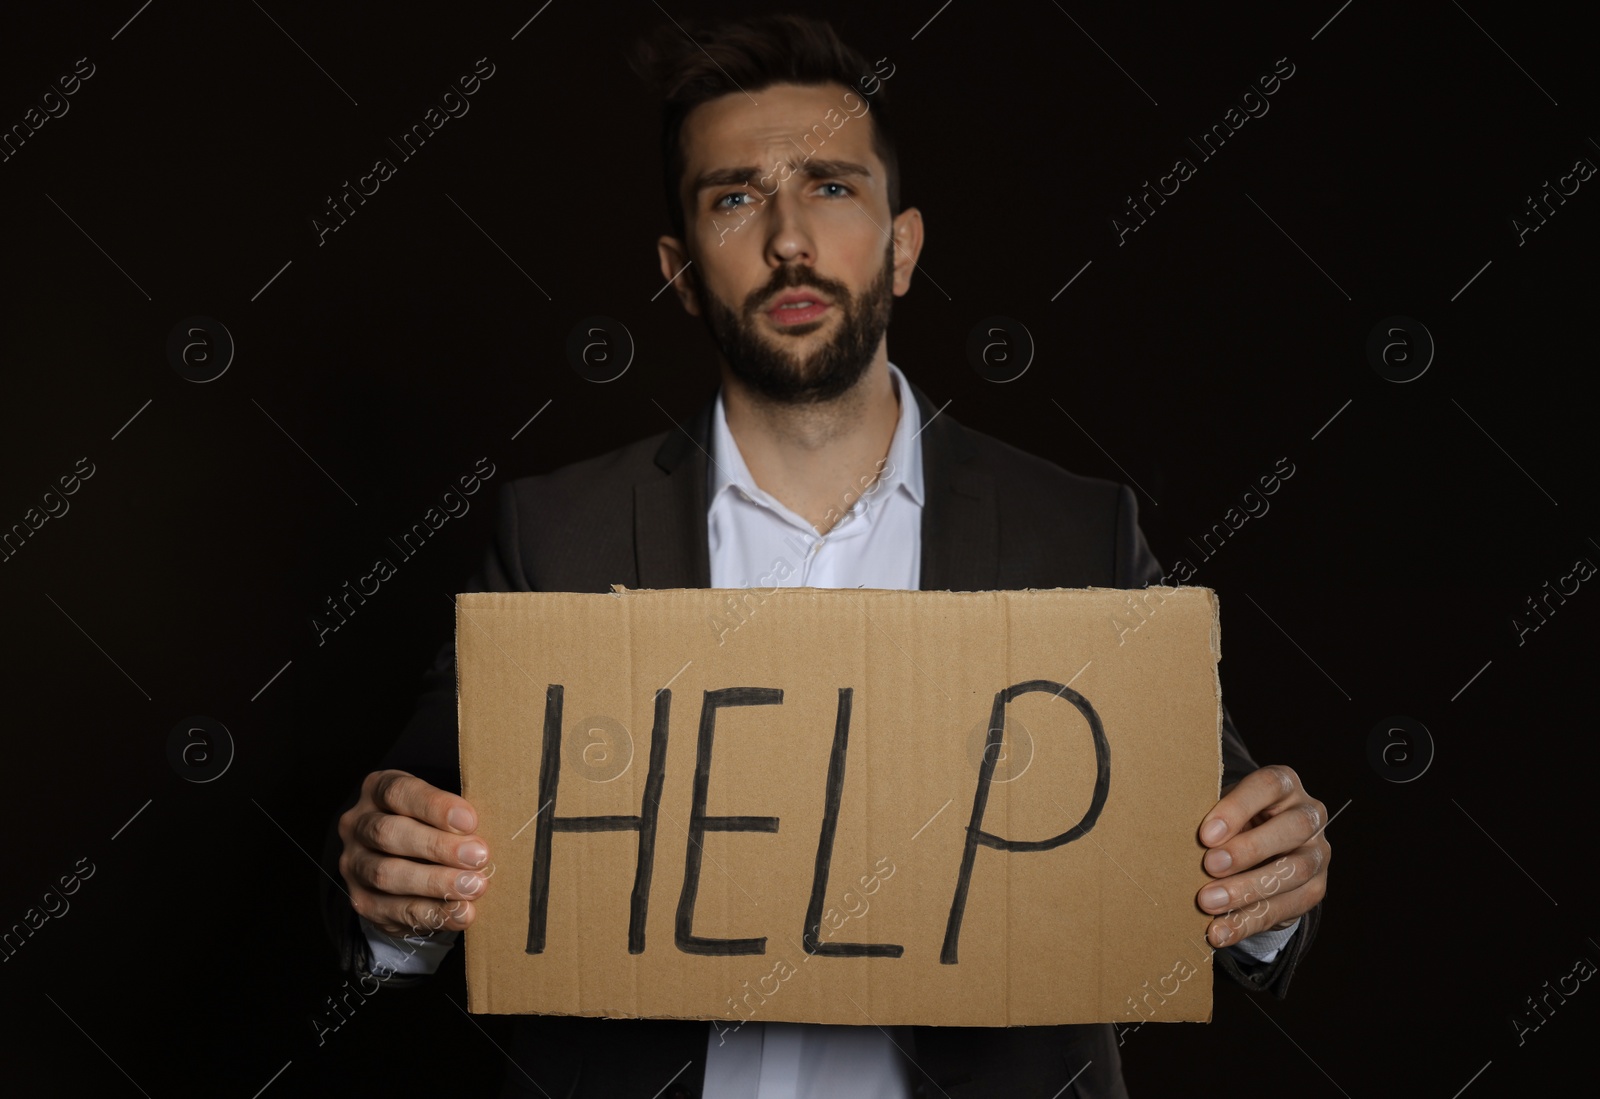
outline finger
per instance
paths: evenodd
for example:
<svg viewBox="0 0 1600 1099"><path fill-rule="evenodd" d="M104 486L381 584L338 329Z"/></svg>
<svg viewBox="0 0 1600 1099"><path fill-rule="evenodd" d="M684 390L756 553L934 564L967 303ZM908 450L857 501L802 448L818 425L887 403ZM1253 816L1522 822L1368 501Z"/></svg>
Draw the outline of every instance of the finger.
<svg viewBox="0 0 1600 1099"><path fill-rule="evenodd" d="M1202 865L1215 878L1231 872L1245 871L1281 854L1293 851L1309 842L1322 828L1326 821L1324 805L1314 799L1307 799L1284 809L1261 824L1246 829L1205 854Z"/></svg>
<svg viewBox="0 0 1600 1099"><path fill-rule="evenodd" d="M375 811L360 817L355 826L356 838L367 847L390 855L421 859L434 864L456 866L466 869L479 869L488 862L487 846L476 836L462 838L404 815Z"/></svg>
<svg viewBox="0 0 1600 1099"><path fill-rule="evenodd" d="M417 896L446 900L457 899L476 899L482 896L488 885L487 877L477 872L387 856L374 851L359 851L349 860L348 873L359 884L373 893L404 897Z"/></svg>
<svg viewBox="0 0 1600 1099"><path fill-rule="evenodd" d="M424 936L440 930L460 930L468 926L475 918L476 908L471 900L461 899L448 900L423 896L401 896L375 893L358 886L350 892L352 906L358 913L387 934L398 936Z"/></svg>
<svg viewBox="0 0 1600 1099"><path fill-rule="evenodd" d="M1217 947L1237 944L1242 939L1302 915L1320 901L1325 891L1325 875L1316 877L1300 888L1257 900L1252 904L1225 913L1212 921L1208 928L1208 940Z"/></svg>
<svg viewBox="0 0 1600 1099"><path fill-rule="evenodd" d="M477 828L477 814L469 802L459 796L434 786L408 773L397 770L386 770L370 776L372 799L378 808L425 822L435 828L466 836Z"/></svg>
<svg viewBox="0 0 1600 1099"><path fill-rule="evenodd" d="M1249 905L1260 899L1282 895L1305 886L1318 876L1323 867L1326 853L1319 845L1306 845L1244 873L1221 879L1202 888L1197 895L1197 904L1205 911L1219 913Z"/></svg>
<svg viewBox="0 0 1600 1099"><path fill-rule="evenodd" d="M1214 847L1243 830L1253 818L1279 804L1286 804L1304 792L1298 776L1291 768L1281 765L1271 765L1259 769L1241 779L1216 805L1201 824L1198 836L1207 847Z"/></svg>

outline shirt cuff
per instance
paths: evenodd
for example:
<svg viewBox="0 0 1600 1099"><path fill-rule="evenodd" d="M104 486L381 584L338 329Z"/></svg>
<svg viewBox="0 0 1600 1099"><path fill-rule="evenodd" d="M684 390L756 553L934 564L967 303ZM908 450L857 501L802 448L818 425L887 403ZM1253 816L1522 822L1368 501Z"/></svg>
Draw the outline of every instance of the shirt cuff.
<svg viewBox="0 0 1600 1099"><path fill-rule="evenodd" d="M1247 937L1227 949L1234 950L1259 963L1269 963L1275 960L1281 950L1295 934L1301 919L1297 917L1289 926L1281 930L1266 930Z"/></svg>
<svg viewBox="0 0 1600 1099"><path fill-rule="evenodd" d="M396 937L385 934L364 917L360 917L360 924L372 955L372 972L377 975L421 976L434 974L461 932L451 929L442 929L427 935Z"/></svg>

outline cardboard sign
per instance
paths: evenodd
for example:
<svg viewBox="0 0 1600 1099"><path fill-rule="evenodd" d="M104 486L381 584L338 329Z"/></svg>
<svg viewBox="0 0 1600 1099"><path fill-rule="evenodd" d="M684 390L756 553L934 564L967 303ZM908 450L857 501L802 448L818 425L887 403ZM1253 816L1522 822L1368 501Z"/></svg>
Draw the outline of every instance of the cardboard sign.
<svg viewBox="0 0 1600 1099"><path fill-rule="evenodd" d="M813 588L460 594L456 607L462 794L477 808L494 875L464 942L470 1011L778 1022L999 1026L1120 1021L1147 1017L1150 992L1160 988L1161 1020L1209 1020L1211 982L1198 825L1218 798L1221 771L1218 606L1211 589L1186 587L965 593Z"/></svg>

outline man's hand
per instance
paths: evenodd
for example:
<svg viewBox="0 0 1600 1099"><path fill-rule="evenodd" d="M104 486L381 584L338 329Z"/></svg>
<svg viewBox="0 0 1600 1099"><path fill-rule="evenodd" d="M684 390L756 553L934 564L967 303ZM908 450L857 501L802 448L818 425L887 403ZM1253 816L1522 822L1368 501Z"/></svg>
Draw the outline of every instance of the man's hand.
<svg viewBox="0 0 1600 1099"><path fill-rule="evenodd" d="M1200 825L1199 837L1208 850L1202 864L1215 880L1200 891L1196 900L1202 910L1219 915L1208 927L1208 941L1220 948L1259 932L1278 928L1304 913L1324 898L1331 846L1322 833L1328 821L1325 804L1306 793L1297 774L1288 766L1272 765L1256 770L1228 789Z"/></svg>
<svg viewBox="0 0 1600 1099"><path fill-rule="evenodd" d="M359 800L339 818L338 831L344 845L338 864L355 911L389 935L425 935L441 928L464 929L476 915L472 900L483 895L490 875L487 845L474 834L478 815L467 801L403 771L392 769L370 773L364 780Z"/></svg>

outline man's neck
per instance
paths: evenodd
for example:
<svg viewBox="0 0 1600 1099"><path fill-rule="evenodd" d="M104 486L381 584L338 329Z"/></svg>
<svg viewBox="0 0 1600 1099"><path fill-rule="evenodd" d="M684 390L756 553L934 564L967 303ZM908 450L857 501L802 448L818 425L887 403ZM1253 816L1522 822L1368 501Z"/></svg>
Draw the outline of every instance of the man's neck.
<svg viewBox="0 0 1600 1099"><path fill-rule="evenodd" d="M880 473L901 414L885 352L881 352L856 385L833 401L797 406L774 402L755 393L724 368L722 393L727 424L756 485L808 521L821 534L825 535Z"/></svg>

